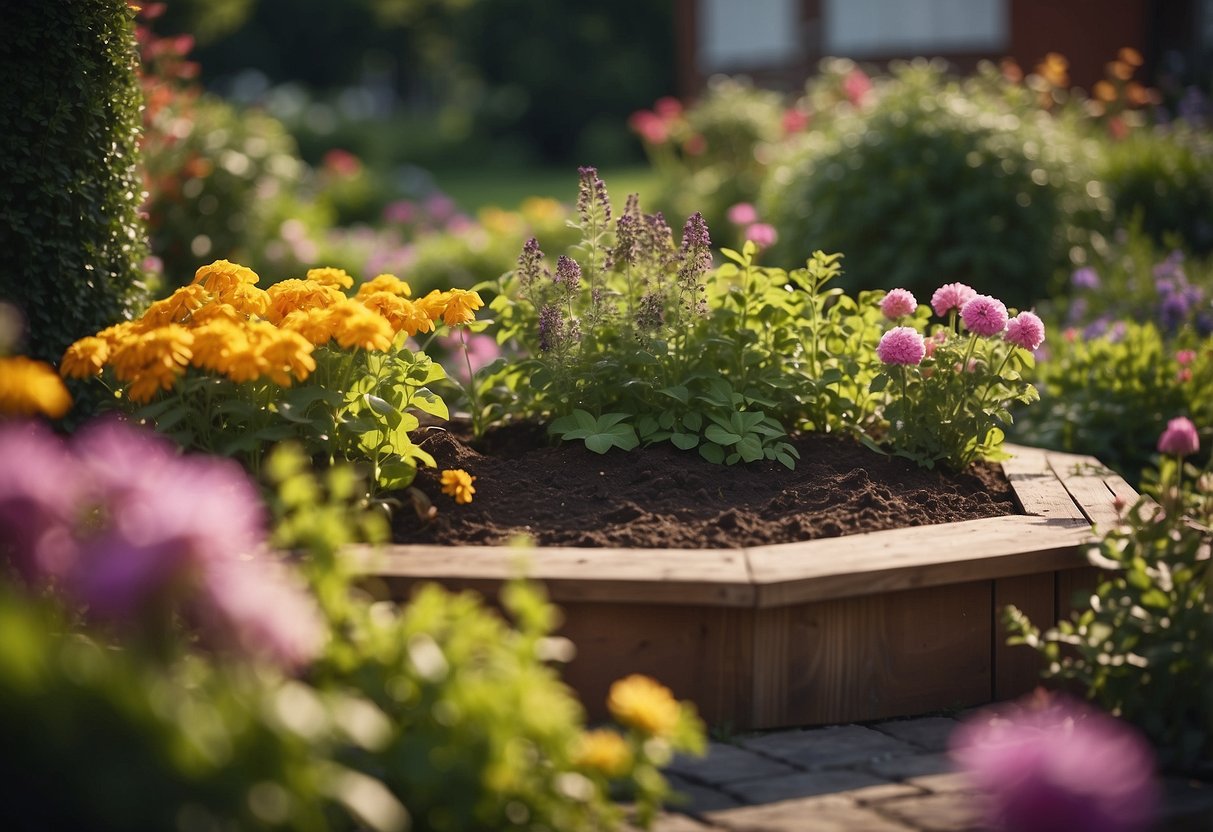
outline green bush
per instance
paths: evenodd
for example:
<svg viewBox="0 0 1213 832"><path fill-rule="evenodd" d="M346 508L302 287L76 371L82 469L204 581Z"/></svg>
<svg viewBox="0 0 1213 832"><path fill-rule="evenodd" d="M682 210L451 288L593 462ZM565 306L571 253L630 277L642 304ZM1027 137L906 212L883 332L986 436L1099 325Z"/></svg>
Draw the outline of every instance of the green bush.
<svg viewBox="0 0 1213 832"><path fill-rule="evenodd" d="M1055 268L1063 263L1071 244L1064 227L1087 222L1082 215L1096 207L1085 198L1084 155L1076 132L988 74L963 82L946 77L942 64L918 62L893 66L891 76L880 81L868 107L840 108L837 115L817 120L796 151L771 173L762 211L777 228L780 240L771 258L780 264L791 263L807 239L829 250L847 251L851 285L889 288L900 286L925 295L942 282L959 280L1017 306L1028 306L1041 295Z"/></svg>
<svg viewBox="0 0 1213 832"><path fill-rule="evenodd" d="M1177 123L1169 129L1135 130L1123 141L1110 143L1099 171L1114 205L1116 220L1126 225L1136 217L1142 227L1158 244L1177 236L1179 244L1198 254L1213 252L1213 134Z"/></svg>
<svg viewBox="0 0 1213 832"><path fill-rule="evenodd" d="M125 316L140 294L146 243L139 212L142 195L138 145L141 98L137 77L131 13L125 0L87 0L49 5L28 0L18 0L5 7L5 35L0 41L0 71L7 87L0 109L0 243L8 264L0 273L0 299L15 304L26 315L29 332L25 352L40 359L56 361L70 342Z"/></svg>

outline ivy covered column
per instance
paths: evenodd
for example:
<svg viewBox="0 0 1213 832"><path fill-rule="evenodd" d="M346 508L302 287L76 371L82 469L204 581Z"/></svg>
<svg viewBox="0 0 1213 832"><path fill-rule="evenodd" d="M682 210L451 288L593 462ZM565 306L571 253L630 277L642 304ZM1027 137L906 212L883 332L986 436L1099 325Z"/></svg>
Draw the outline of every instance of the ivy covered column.
<svg viewBox="0 0 1213 832"><path fill-rule="evenodd" d="M145 230L139 214L143 189L138 153L141 101L132 11L125 0L75 0L57 3L40 0L6 0L3 18L5 34L0 40L0 224L0 300L17 306L26 320L24 351L37 358L57 362L67 344L117 321L137 301L141 288L141 266L147 250Z"/></svg>

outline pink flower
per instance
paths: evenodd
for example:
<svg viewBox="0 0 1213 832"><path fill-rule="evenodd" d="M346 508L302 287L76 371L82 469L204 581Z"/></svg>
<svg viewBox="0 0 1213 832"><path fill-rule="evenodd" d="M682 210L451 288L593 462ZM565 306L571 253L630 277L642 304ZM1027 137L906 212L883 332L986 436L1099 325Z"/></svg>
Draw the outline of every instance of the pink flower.
<svg viewBox="0 0 1213 832"><path fill-rule="evenodd" d="M985 336L992 336L1002 332L1006 329L1008 321L1008 315L1005 305L1000 301L988 295L976 295L961 306L961 317L966 329L978 335Z"/></svg>
<svg viewBox="0 0 1213 832"><path fill-rule="evenodd" d="M740 226L748 226L758 221L758 214L754 206L751 203L745 202L734 204L727 210L727 218L730 223Z"/></svg>
<svg viewBox="0 0 1213 832"><path fill-rule="evenodd" d="M1008 322L1006 328L1005 337L1007 341L1015 345L1034 352L1045 341L1045 330L1043 322L1037 315L1029 311L1024 311Z"/></svg>
<svg viewBox="0 0 1213 832"><path fill-rule="evenodd" d="M1161 793L1154 777L1153 753L1147 742L1129 726L1089 706L1058 697L1028 703L1007 714L982 716L964 724L951 736L952 755L984 795L987 826L996 832L1068 832L1075 829L1096 832L1134 832L1149 827Z"/></svg>
<svg viewBox="0 0 1213 832"><path fill-rule="evenodd" d="M877 356L884 364L909 365L917 365L925 358L926 348L923 336L913 328L902 326L898 326L891 329L883 335L877 347Z"/></svg>
<svg viewBox="0 0 1213 832"><path fill-rule="evenodd" d="M857 67L849 72L843 81L843 92L852 105L861 107L873 87L870 77L862 70Z"/></svg>
<svg viewBox="0 0 1213 832"><path fill-rule="evenodd" d="M1199 449L1199 439L1197 430L1193 422L1185 417L1179 417L1169 420L1168 425L1159 438L1157 448L1160 453L1182 457L1196 453Z"/></svg>
<svg viewBox="0 0 1213 832"><path fill-rule="evenodd" d="M937 348L947 342L949 331L941 329L935 332L932 336L925 341L926 357L933 356Z"/></svg>
<svg viewBox="0 0 1213 832"><path fill-rule="evenodd" d="M959 309L969 300L975 297L977 293L973 288L965 284L954 282L942 286L933 293L931 303L932 308L937 316L944 317L953 309Z"/></svg>
<svg viewBox="0 0 1213 832"><path fill-rule="evenodd" d="M406 225L412 222L416 219L418 211L415 203L409 200L398 200L388 204L384 209L383 214L384 220L389 223Z"/></svg>
<svg viewBox="0 0 1213 832"><path fill-rule="evenodd" d="M1194 361L1196 357L1196 351L1189 349L1178 350L1175 356L1177 363L1182 367L1186 367Z"/></svg>
<svg viewBox="0 0 1213 832"><path fill-rule="evenodd" d="M451 352L451 373L465 383L469 382L467 365L469 361L474 374L500 356L501 350L494 337L483 333L469 334L467 336L467 362L462 353L466 347L458 334L449 334L438 339L443 346Z"/></svg>
<svg viewBox="0 0 1213 832"><path fill-rule="evenodd" d="M656 114L664 120L669 121L675 120L681 116L683 112L683 107L679 99L671 96L665 96L657 100L654 104L653 109Z"/></svg>
<svg viewBox="0 0 1213 832"><path fill-rule="evenodd" d="M809 113L797 107L785 110L782 119L782 128L785 136L789 136L804 130L809 126L811 119Z"/></svg>
<svg viewBox="0 0 1213 832"><path fill-rule="evenodd" d="M746 230L746 238L756 244L760 249L767 248L775 243L778 239L778 235L776 229L768 223L752 223Z"/></svg>
<svg viewBox="0 0 1213 832"><path fill-rule="evenodd" d="M640 136L643 141L649 144L658 145L664 144L669 139L669 132L666 122L654 112L647 110L640 110L633 113L628 120L628 125L634 133Z"/></svg>
<svg viewBox="0 0 1213 832"><path fill-rule="evenodd" d="M910 291L900 288L895 288L887 293L881 301L880 305L883 315L890 320L896 320L913 314L917 308L917 302L914 296Z"/></svg>
<svg viewBox="0 0 1213 832"><path fill-rule="evenodd" d="M325 153L322 162L324 168L340 177L351 177L357 175L362 170L362 164L359 158L348 151L338 148L334 148Z"/></svg>

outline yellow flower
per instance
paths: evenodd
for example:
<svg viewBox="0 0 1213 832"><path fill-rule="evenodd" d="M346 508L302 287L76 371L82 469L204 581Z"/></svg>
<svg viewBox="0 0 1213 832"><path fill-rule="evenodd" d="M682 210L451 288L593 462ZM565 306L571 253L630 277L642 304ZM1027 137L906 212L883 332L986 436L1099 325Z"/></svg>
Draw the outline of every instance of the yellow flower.
<svg viewBox="0 0 1213 832"><path fill-rule="evenodd" d="M427 295L414 301L415 305L432 321L436 321L441 318L448 302L449 295L445 292L441 292L436 289L430 291Z"/></svg>
<svg viewBox="0 0 1213 832"><path fill-rule="evenodd" d="M265 314L266 318L276 324L285 318L291 311L327 308L346 301L346 296L338 289L308 280L288 279L272 285L267 290L270 304Z"/></svg>
<svg viewBox="0 0 1213 832"><path fill-rule="evenodd" d="M262 355L266 362L268 375L273 382L283 387L290 386L295 380L304 381L316 368L316 363L312 355L314 347L303 335L287 330L279 330L263 348Z"/></svg>
<svg viewBox="0 0 1213 832"><path fill-rule="evenodd" d="M609 778L620 777L626 773L632 762L632 753L625 740L617 732L605 729L596 729L582 734L574 754L574 765L598 771Z"/></svg>
<svg viewBox="0 0 1213 832"><path fill-rule="evenodd" d="M313 281L322 285L343 289L350 288L353 284L353 278L343 270L329 267L310 269L306 275L307 280Z"/></svg>
<svg viewBox="0 0 1213 832"><path fill-rule="evenodd" d="M483 307L483 301L477 292L459 289L451 289L447 294L447 301L443 311L443 321L448 326L454 326L468 323L475 319L475 310Z"/></svg>
<svg viewBox="0 0 1213 832"><path fill-rule="evenodd" d="M217 321L224 321L230 323L240 323L247 320L249 316L228 303L212 302L195 312L191 318L190 323L191 328L195 328L213 323Z"/></svg>
<svg viewBox="0 0 1213 832"><path fill-rule="evenodd" d="M142 377L150 375L165 389L171 386L172 382L190 362L194 337L192 332L177 324L170 324L126 337L111 356L109 362L118 378L125 382L133 382Z"/></svg>
<svg viewBox="0 0 1213 832"><path fill-rule="evenodd" d="M408 283L391 274L381 274L360 285L356 296L361 297L378 292L387 292L402 297L411 297L411 289Z"/></svg>
<svg viewBox="0 0 1213 832"><path fill-rule="evenodd" d="M60 418L70 409L72 400L63 382L50 365L22 356L0 357L0 414L24 417L42 414L52 418Z"/></svg>
<svg viewBox="0 0 1213 832"><path fill-rule="evenodd" d="M141 317L141 322L150 327L157 327L172 323L183 323L196 311L209 302L210 294L202 284L191 284L180 288L167 298L152 303Z"/></svg>
<svg viewBox="0 0 1213 832"><path fill-rule="evenodd" d="M635 728L648 735L662 737L669 737L677 727L680 716L680 708L669 689L649 677L635 674L612 683L608 697L608 707L613 716L622 724Z"/></svg>
<svg viewBox="0 0 1213 832"><path fill-rule="evenodd" d="M377 351L386 351L391 348L394 334L392 327L386 319L356 301L347 300L328 309L334 336L340 345L345 348L358 348Z"/></svg>
<svg viewBox="0 0 1213 832"><path fill-rule="evenodd" d="M520 212L530 223L553 223L562 219L565 213L564 206L558 200L546 197L529 197L520 204Z"/></svg>
<svg viewBox="0 0 1213 832"><path fill-rule="evenodd" d="M199 268L196 272L193 283L203 285L211 292L218 295L231 290L235 286L241 284L256 284L259 280L258 275L247 267L222 259Z"/></svg>
<svg viewBox="0 0 1213 832"><path fill-rule="evenodd" d="M174 366L162 363L153 363L138 370L129 381L127 396L130 401L137 404L143 404L149 402L159 390L171 389L177 377L181 374Z"/></svg>
<svg viewBox="0 0 1213 832"><path fill-rule="evenodd" d="M466 504L472 502L475 489L472 484L477 478L460 469L451 469L441 472L441 489L442 493L453 496L457 503Z"/></svg>
<svg viewBox="0 0 1213 832"><path fill-rule="evenodd" d="M193 329L194 341L192 347L191 364L200 369L222 373L227 361L227 355L234 346L241 350L248 341L241 324L224 318L217 317Z"/></svg>
<svg viewBox="0 0 1213 832"><path fill-rule="evenodd" d="M100 374L111 351L109 342L93 335L79 340L68 347L60 363L59 373L65 378L88 378Z"/></svg>
<svg viewBox="0 0 1213 832"><path fill-rule="evenodd" d="M297 332L315 346L322 346L331 340L333 333L333 322L327 310L323 309L292 310L278 325L282 329Z"/></svg>
<svg viewBox="0 0 1213 832"><path fill-rule="evenodd" d="M1137 50L1130 47L1122 47L1118 53L1118 59L1123 62L1133 67L1141 67L1143 64L1143 59L1141 55Z"/></svg>
<svg viewBox="0 0 1213 832"><path fill-rule="evenodd" d="M98 332L96 337L104 341L109 345L111 353L129 341L152 328L142 322L126 321L111 326Z"/></svg>
<svg viewBox="0 0 1213 832"><path fill-rule="evenodd" d="M381 316L389 322L395 332L405 331L409 336L415 336L418 331L427 332L434 328L433 322L416 304L409 300L386 292L375 292L357 298L363 305Z"/></svg>
<svg viewBox="0 0 1213 832"><path fill-rule="evenodd" d="M1096 98L1101 101L1110 103L1116 100L1117 96L1117 92L1114 86L1109 82L1105 80L1101 80L1095 84L1093 91Z"/></svg>
<svg viewBox="0 0 1213 832"><path fill-rule="evenodd" d="M264 316L269 308L270 304L270 295L265 291L248 283L239 283L218 294L219 301L228 304L236 310L247 315Z"/></svg>

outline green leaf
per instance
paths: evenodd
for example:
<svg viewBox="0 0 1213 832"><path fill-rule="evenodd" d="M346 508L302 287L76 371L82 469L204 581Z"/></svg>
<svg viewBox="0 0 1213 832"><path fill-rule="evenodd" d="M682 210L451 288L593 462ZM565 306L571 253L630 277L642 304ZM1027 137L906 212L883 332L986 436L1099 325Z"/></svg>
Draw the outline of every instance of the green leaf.
<svg viewBox="0 0 1213 832"><path fill-rule="evenodd" d="M695 447L699 444L699 436L694 433L673 433L670 437L671 443L681 450L689 450Z"/></svg>
<svg viewBox="0 0 1213 832"><path fill-rule="evenodd" d="M706 460L715 464L723 464L725 457L725 451L721 446L708 442L700 445L699 450L700 455Z"/></svg>
<svg viewBox="0 0 1213 832"><path fill-rule="evenodd" d="M870 392L877 393L883 391L887 385L889 378L886 374L880 373L873 377L869 384L868 388Z"/></svg>
<svg viewBox="0 0 1213 832"><path fill-rule="evenodd" d="M384 417L388 424L394 427L398 424L403 414L398 409L381 397L369 393L365 393L362 398L374 412Z"/></svg>
<svg viewBox="0 0 1213 832"><path fill-rule="evenodd" d="M446 420L450 419L448 407L442 398L427 388L422 387L416 391L410 403L412 407L441 419Z"/></svg>
<svg viewBox="0 0 1213 832"><path fill-rule="evenodd" d="M688 430L698 433L702 429L703 421L702 414L696 411L691 411L684 415L682 421L683 426Z"/></svg>
<svg viewBox="0 0 1213 832"><path fill-rule="evenodd" d="M688 404L689 400L689 391L684 385L676 385L660 389L657 392L676 400L680 403L684 405Z"/></svg>
<svg viewBox="0 0 1213 832"><path fill-rule="evenodd" d="M763 452L761 442L755 435L747 435L740 440L736 445L737 451L745 462L754 462L763 458Z"/></svg>
<svg viewBox="0 0 1213 832"><path fill-rule="evenodd" d="M704 431L705 438L717 444L726 446L735 444L741 440L741 435L726 430L717 424L710 424Z"/></svg>

